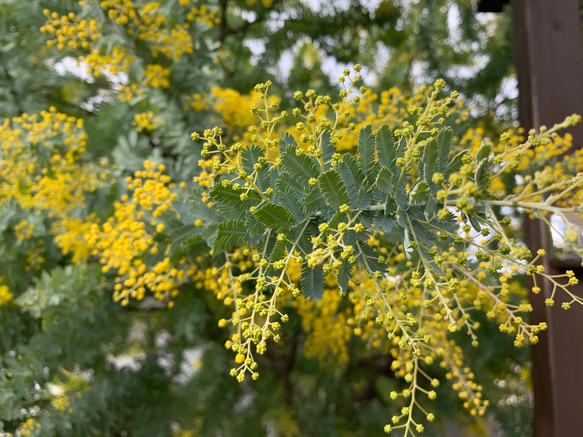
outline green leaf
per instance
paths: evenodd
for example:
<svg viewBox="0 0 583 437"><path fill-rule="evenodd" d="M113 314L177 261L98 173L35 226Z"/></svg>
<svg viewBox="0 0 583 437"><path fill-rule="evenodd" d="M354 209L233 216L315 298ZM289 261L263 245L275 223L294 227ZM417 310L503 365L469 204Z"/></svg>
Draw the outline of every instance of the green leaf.
<svg viewBox="0 0 583 437"><path fill-rule="evenodd" d="M342 162L345 163L352 174L353 179L356 181L357 186L362 186L365 182L365 175L362 171L359 166L358 161L353 155L347 153L343 155Z"/></svg>
<svg viewBox="0 0 583 437"><path fill-rule="evenodd" d="M281 259L284 255L288 246L289 242L287 241L276 241L275 245L273 247L269 256L269 261L271 262L275 262Z"/></svg>
<svg viewBox="0 0 583 437"><path fill-rule="evenodd" d="M182 204L179 203L176 208L177 212L183 217L182 222L193 222L197 219L201 219L205 224L216 223L218 218L218 211L214 208L209 208L207 203L201 201L203 190L196 190L189 199L189 201Z"/></svg>
<svg viewBox="0 0 583 437"><path fill-rule="evenodd" d="M336 229L340 223L346 223L346 215L339 212L337 212L333 214L331 218L329 218L328 223L329 227L333 229Z"/></svg>
<svg viewBox="0 0 583 437"><path fill-rule="evenodd" d="M345 154L342 160L338 165L338 171L346 185L349 196L349 205L354 208L365 209L369 207L372 201L372 192L369 193L370 185L374 184L374 179L377 177L371 173L371 180L368 182L360 168L357 160L353 155ZM378 165L372 168L379 168Z"/></svg>
<svg viewBox="0 0 583 437"><path fill-rule="evenodd" d="M201 255L204 253L208 252L209 246L205 238L204 240L203 237L198 235L195 235L187 240L185 240L181 243L180 250L175 253L176 259L171 261L179 261L178 256L190 255L191 256Z"/></svg>
<svg viewBox="0 0 583 437"><path fill-rule="evenodd" d="M248 191L247 194L248 199L246 201L242 201L240 197L244 190L234 190L231 184L225 187L220 184L216 184L209 193L212 200L235 210L236 214L240 214L247 211L252 206L258 205L261 201L259 194L252 190Z"/></svg>
<svg viewBox="0 0 583 437"><path fill-rule="evenodd" d="M406 187L406 183L404 187L402 183L401 186L397 188L394 197L396 203L401 209L405 211L408 210L409 206L408 201L408 195ZM404 181L407 182L408 178L403 178Z"/></svg>
<svg viewBox="0 0 583 437"><path fill-rule="evenodd" d="M410 205L423 205L427 201L429 185L424 181L418 181L411 190L409 194L409 201Z"/></svg>
<svg viewBox="0 0 583 437"><path fill-rule="evenodd" d="M468 217L471 224L474 229L478 232L482 231L481 230L481 227L479 222L477 218L475 216L471 215L468 216Z"/></svg>
<svg viewBox="0 0 583 437"><path fill-rule="evenodd" d="M357 202L357 207L360 209L367 209L371 207L373 203L373 194L372 190L367 190L367 186L361 186L361 187L358 193Z"/></svg>
<svg viewBox="0 0 583 437"><path fill-rule="evenodd" d="M421 160L423 167L423 171L420 170L420 178L423 178L428 184L432 182L432 177L435 172L438 162L437 163L438 155L438 144L436 138L429 138L426 143Z"/></svg>
<svg viewBox="0 0 583 437"><path fill-rule="evenodd" d="M305 155L300 156L296 155L296 147L292 146L288 146L286 153L282 156L282 160L285 170L300 183L303 185L308 185L309 179L313 178L317 179L320 173L319 167L313 159Z"/></svg>
<svg viewBox="0 0 583 437"><path fill-rule="evenodd" d="M383 232L388 233L392 230L396 222L396 221L393 217L389 216L379 215L375 220L375 226L380 228Z"/></svg>
<svg viewBox="0 0 583 437"><path fill-rule="evenodd" d="M168 228L166 232L168 233L168 239L170 243L170 254L171 256L175 253L181 250L182 245L196 236L198 232L198 228L192 224L186 224L181 226L172 228L173 229Z"/></svg>
<svg viewBox="0 0 583 437"><path fill-rule="evenodd" d="M372 133L372 125L367 125L360 130L359 135L359 140L357 149L358 153L358 161L360 168L367 178L375 163L375 155L374 137Z"/></svg>
<svg viewBox="0 0 583 437"><path fill-rule="evenodd" d="M239 220L229 220L218 225L217 233L214 239L213 248L214 253L217 254L230 247L236 245L241 245L249 242L250 237L248 228L245 221Z"/></svg>
<svg viewBox="0 0 583 437"><path fill-rule="evenodd" d="M489 157L491 150L491 145L487 143L484 143L479 149L476 155L476 162L479 163L483 160Z"/></svg>
<svg viewBox="0 0 583 437"><path fill-rule="evenodd" d="M253 145L242 150L241 153L242 167L249 176L255 171L254 165L255 166L260 158L264 157L264 152L258 145ZM271 181L271 174L269 171L268 166L264 164L256 173L256 185L260 190L264 191L272 186Z"/></svg>
<svg viewBox="0 0 583 437"><path fill-rule="evenodd" d="M258 162L259 158L264 157L264 152L259 146L255 145L251 145L250 147L242 149L240 153L242 164L243 169L247 172L248 176L254 172L254 165Z"/></svg>
<svg viewBox="0 0 583 437"><path fill-rule="evenodd" d="M343 205L348 203L349 199L346 187L339 174L334 170L330 170L321 174L318 180L318 184L322 193L323 194L328 205L337 210Z"/></svg>
<svg viewBox="0 0 583 437"><path fill-rule="evenodd" d="M451 174L458 172L461 168L463 164L462 160L465 155L469 153L467 150L463 150L454 156L454 157L448 165L445 174L446 181L448 179Z"/></svg>
<svg viewBox="0 0 583 437"><path fill-rule="evenodd" d="M304 209L302 203L300 202L295 190L288 186L284 186L282 190L278 190L278 203L279 203L288 208L293 215L296 221L300 221L305 218Z"/></svg>
<svg viewBox="0 0 583 437"><path fill-rule="evenodd" d="M396 161L396 148L393 134L388 125L384 124L379 129L376 134L376 150L379 164L380 164L388 169L393 169Z"/></svg>
<svg viewBox="0 0 583 437"><path fill-rule="evenodd" d="M390 170L386 167L382 166L377 176L375 183L375 188L384 194L391 194L394 192L393 181L393 176Z"/></svg>
<svg viewBox="0 0 583 437"><path fill-rule="evenodd" d="M373 249L365 243L357 242L356 244L358 248L359 255L358 256L359 261L361 262L364 267L372 273L378 271L383 272L386 270L386 266L378 261L379 254Z"/></svg>
<svg viewBox="0 0 583 437"><path fill-rule="evenodd" d="M415 235L417 239L420 243L424 245L428 248L430 248L437 244L437 237L434 230L430 227L426 225L415 219L412 219L411 222L413 230L411 230Z"/></svg>
<svg viewBox="0 0 583 437"><path fill-rule="evenodd" d="M405 156L405 150L407 145L407 141L406 137L402 136L399 140L397 144L396 153L396 158L400 158ZM401 171L401 169L400 168L395 166L395 172L397 173Z"/></svg>
<svg viewBox="0 0 583 437"><path fill-rule="evenodd" d="M459 228L459 223L457 219L454 215L450 213L445 219L441 220L432 220L431 224L446 232L451 233L456 233Z"/></svg>
<svg viewBox="0 0 583 437"><path fill-rule="evenodd" d="M475 171L474 177L476 184L479 188L484 188L488 183L490 179L490 175L488 170L490 165L489 159L482 159L479 163Z"/></svg>
<svg viewBox="0 0 583 437"><path fill-rule="evenodd" d="M353 265L344 259L341 266L338 271L336 275L337 282L340 289L343 295L347 295L349 282L352 276Z"/></svg>
<svg viewBox="0 0 583 437"><path fill-rule="evenodd" d="M332 159L333 154L336 152L336 148L330 144L331 136L331 131L325 131L322 135L320 142L321 149L322 153L322 159L325 163L329 163Z"/></svg>
<svg viewBox="0 0 583 437"><path fill-rule="evenodd" d="M395 213L396 220L399 226L404 229L408 228L407 217L405 210L404 210L399 206L398 206Z"/></svg>
<svg viewBox="0 0 583 437"><path fill-rule="evenodd" d="M303 294L304 297L310 300L318 301L322 299L324 292L324 274L322 266L319 266L314 269L308 267L305 263L302 268L300 282Z"/></svg>
<svg viewBox="0 0 583 437"><path fill-rule="evenodd" d="M358 188L362 182L357 184L352 172L348 165L345 161L340 161L333 170L337 171L345 185L348 195L348 204L353 208L357 208Z"/></svg>
<svg viewBox="0 0 583 437"><path fill-rule="evenodd" d="M304 196L310 188L308 184L303 185L300 183L287 172L283 171L280 175L278 179L275 184L277 189L281 191L286 191L286 187L288 187L295 191L299 198Z"/></svg>
<svg viewBox="0 0 583 437"><path fill-rule="evenodd" d="M447 167L449 163L449 156L451 149L453 134L453 130L449 125L440 130L437 136L437 140L438 148L437 155L438 163L437 161L436 171L443 174L446 172Z"/></svg>
<svg viewBox="0 0 583 437"><path fill-rule="evenodd" d="M324 197L320 191L314 190L304 197L302 201L303 206L305 214L309 216L327 207Z"/></svg>
<svg viewBox="0 0 583 437"><path fill-rule="evenodd" d="M424 212L424 216L428 221L434 218L437 212L438 206L438 205L436 201L433 196L428 196L425 205Z"/></svg>
<svg viewBox="0 0 583 437"><path fill-rule="evenodd" d="M411 239L409 235L409 231L406 229L404 229L403 245L405 252L406 258L410 260L411 256L414 251L413 247L411 245Z"/></svg>
<svg viewBox="0 0 583 437"><path fill-rule="evenodd" d="M305 230L298 238L299 239L298 246L302 255L306 255L312 252L313 246L311 241L311 237L314 236L319 235L319 232L317 224L314 221L310 222Z"/></svg>
<svg viewBox="0 0 583 437"><path fill-rule="evenodd" d="M76 309L79 301L85 299L95 286L95 272L93 267L83 263L73 265L68 265L64 267L57 267L50 272L42 271L41 277L36 279L34 285L16 299L16 303L24 309L30 312L33 317L38 318L45 316L46 322L46 312L52 307L66 307L72 309Z"/></svg>
<svg viewBox="0 0 583 437"><path fill-rule="evenodd" d="M254 217L265 226L280 232L289 230L294 226L295 222L293 214L285 207L281 205L277 205L272 203L269 203L264 206L253 213Z"/></svg>
<svg viewBox="0 0 583 437"><path fill-rule="evenodd" d="M290 133L286 133L280 136L280 143L279 147L280 151L280 155L283 156L286 152L288 149L288 147L293 146L293 148L297 148L297 143L294 137Z"/></svg>

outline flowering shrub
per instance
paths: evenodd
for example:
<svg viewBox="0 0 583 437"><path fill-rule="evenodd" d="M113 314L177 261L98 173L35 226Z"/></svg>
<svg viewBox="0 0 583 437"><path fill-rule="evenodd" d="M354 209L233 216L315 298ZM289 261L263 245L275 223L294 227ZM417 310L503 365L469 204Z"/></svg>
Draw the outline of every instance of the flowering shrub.
<svg viewBox="0 0 583 437"><path fill-rule="evenodd" d="M271 82L257 85L248 96L209 80L219 59L211 48L220 22L219 6L188 1L89 1L52 3L41 15L47 66L69 57L87 74L64 87L63 96L83 105L12 115L0 125L0 258L6 267L0 275L0 387L0 428L21 435L125 435L255 435L269 425L287 435L330 435L351 428L356 436L395 431L405 435L438 432L446 410L459 404L478 427L494 393L471 351L492 349L492 325L518 348L537 342L546 324L529 322L528 292L538 293L543 280L555 285L547 304L560 300L564 309L582 302L569 288L578 282L572 271L550 276L542 265L543 251L533 254L520 241L519 228L522 212L550 223L559 216L567 224L561 236L571 244L579 237L566 213L580 213L582 152L563 156L573 140L557 131L579 121L574 115L560 125L527 133L509 131L496 137L472 120L456 92L445 93L443 80L420 88L411 96L394 88L375 94L362 85L358 65L340 77L339 99L309 91L295 93L295 104L270 93ZM528 367L519 361L497 371L523 394ZM271 8L272 2L263 0L248 7ZM192 144L185 133L196 128Z"/></svg>
<svg viewBox="0 0 583 437"><path fill-rule="evenodd" d="M484 142L478 149L456 149L448 121L456 107L457 92L442 98L443 81L418 90L425 102L407 108L413 119L393 130L385 123L374 132L370 125L360 128L355 155L338 151L345 132L357 129L354 124L338 130L339 121L352 115L345 107L358 105L361 97L353 90L360 68L356 66L353 78L347 69L339 82L344 85L339 104L312 91L294 95L304 106L292 112L300 119L301 147L290 134L274 140L272 131L289 114L277 111L277 104L267 104L268 83L255 87L266 103L263 108L251 107L261 123L250 128L252 145L224 144L220 128L192 134L195 140L203 140L203 158L215 153L213 181L206 205L217 212L211 246L214 254L223 253L231 284L225 303L233 308L232 318L218 322L221 327L231 324L232 335L226 346L234 351L236 365L230 373L242 382L248 373L255 379L259 377L256 355L265 354L268 340L280 341L279 329L289 318L284 309L291 299L301 297L320 302L327 286L346 296L352 311L355 335L363 336L361 325L375 324L364 336L381 338L376 347L387 348L394 359L391 369L408 383L405 389L389 396L405 405L385 427L385 432L403 428L405 435L417 435L435 416L426 405L435 399L440 380L432 376L434 364L443 369L471 415L484 415L488 402L450 333L465 332L478 348L476 311L482 311L504 331L514 336L515 347L537 343L546 323L529 324L528 313L533 310L527 300L512 301L515 273L532 276L534 294L539 292L538 281L547 280L555 287L546 304L553 305L555 293L567 294L563 309L583 301L568 289L579 282L571 270L562 275L548 275L540 261L545 251L534 254L509 234L512 218L500 208L521 209L547 222L553 213L568 221L564 214L579 211L578 195L571 197L583 181L581 173L564 173L564 163L547 179L540 170L507 192L501 187L492 189L493 181L534 167L550 158L544 147L553 144L571 145L558 137L556 131L581 121L577 115L552 128L530 133L527 142L516 145L508 134L501 135L502 148ZM242 271L230 258L235 247L254 262L254 269ZM331 108L335 118L316 116L322 106ZM334 303L323 302L322 307L335 314ZM573 244L578 239L565 232L564 239ZM550 151L550 155L562 153L560 148ZM309 327L311 316L303 315ZM345 325L334 330L340 335Z"/></svg>

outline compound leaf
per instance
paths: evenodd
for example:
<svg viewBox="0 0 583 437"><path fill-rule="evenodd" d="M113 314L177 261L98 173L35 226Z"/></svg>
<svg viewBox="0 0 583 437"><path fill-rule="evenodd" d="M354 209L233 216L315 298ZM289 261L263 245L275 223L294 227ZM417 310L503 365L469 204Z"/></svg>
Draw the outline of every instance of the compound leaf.
<svg viewBox="0 0 583 437"><path fill-rule="evenodd" d="M359 135L359 140L357 149L359 157L358 156L358 161L360 168L365 175L368 176L372 169L375 163L375 155L374 137L372 133L372 125L367 125L360 130Z"/></svg>
<svg viewBox="0 0 583 437"><path fill-rule="evenodd" d="M250 145L252 146L242 149L240 155L241 155L242 165L243 168L249 175L253 173L254 169L254 165L258 162L259 158L264 157L264 152L259 146L255 145Z"/></svg>
<svg viewBox="0 0 583 437"><path fill-rule="evenodd" d="M323 298L324 290L324 274L322 266L319 266L313 269L304 264L301 273L300 283L304 297L310 300L318 301Z"/></svg>
<svg viewBox="0 0 583 437"><path fill-rule="evenodd" d="M271 203L268 203L253 213L254 217L262 224L267 227L279 231L287 231L291 229L295 223L294 217L290 210L284 206Z"/></svg>
<svg viewBox="0 0 583 437"><path fill-rule="evenodd" d="M213 244L213 250L215 254L221 252L225 249L235 245L241 245L249 242L249 232L246 225L246 222L239 220L230 220L225 222L218 224L218 229Z"/></svg>
<svg viewBox="0 0 583 437"><path fill-rule="evenodd" d="M336 152L335 147L330 144L331 136L331 131L325 131L322 135L320 142L321 149L322 153L322 160L329 165L329 163L332 159L333 155Z"/></svg>
<svg viewBox="0 0 583 437"><path fill-rule="evenodd" d="M318 180L318 184L323 195L328 205L337 210L343 205L348 203L349 198L345 184L339 174L334 170L330 170L321 174Z"/></svg>
<svg viewBox="0 0 583 437"><path fill-rule="evenodd" d="M379 129L376 134L376 150L379 164L380 164L388 169L392 169L395 165L396 159L396 149L393 134L388 125L384 124Z"/></svg>
<svg viewBox="0 0 583 437"><path fill-rule="evenodd" d="M287 172L289 172L291 176L295 178L301 183L307 185L310 178L318 178L320 172L316 163L310 157L303 155L298 156L296 153L297 148L294 146L288 146L285 153L282 157L283 164Z"/></svg>
<svg viewBox="0 0 583 437"><path fill-rule="evenodd" d="M449 156L451 149L453 134L453 130L449 125L440 130L437 136L437 140L438 148L437 156L438 162L436 167L436 171L445 174L449 161Z"/></svg>

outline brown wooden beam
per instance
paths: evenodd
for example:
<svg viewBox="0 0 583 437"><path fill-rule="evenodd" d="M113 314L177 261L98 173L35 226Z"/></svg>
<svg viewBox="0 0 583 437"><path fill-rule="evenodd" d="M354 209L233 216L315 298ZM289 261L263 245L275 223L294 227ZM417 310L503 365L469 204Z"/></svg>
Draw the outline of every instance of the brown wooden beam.
<svg viewBox="0 0 583 437"><path fill-rule="evenodd" d="M578 0L512 0L516 65L519 89L519 112L521 125L527 130L545 125L550 127L573 113L583 114L583 48L580 31ZM541 342L532 348L533 378L535 404L534 413L534 437L573 437L583 435L583 308L577 306L568 311L562 311L560 298L552 309L544 304L545 298L550 296L552 290L548 284L543 284L541 293L530 298L534 309L532 316L533 322L546 321L549 327L547 332L541 336ZM550 253L550 241L548 231L540 221L533 220L526 223L527 240L533 251L543 248ZM583 125L572 129L575 146L583 146ZM566 268L546 261L545 267L549 273L563 273ZM576 294L583 295L583 285L579 284L575 290Z"/></svg>

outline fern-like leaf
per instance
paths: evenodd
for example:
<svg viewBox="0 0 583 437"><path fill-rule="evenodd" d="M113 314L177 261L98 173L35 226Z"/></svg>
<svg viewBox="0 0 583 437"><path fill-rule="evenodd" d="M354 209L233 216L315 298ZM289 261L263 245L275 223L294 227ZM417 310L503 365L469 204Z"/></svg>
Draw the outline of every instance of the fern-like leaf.
<svg viewBox="0 0 583 437"><path fill-rule="evenodd" d="M451 149L453 134L453 129L448 126L439 131L437 137L438 151L437 156L438 162L436 166L436 171L444 174L446 170L449 163L449 156Z"/></svg>
<svg viewBox="0 0 583 437"><path fill-rule="evenodd" d="M215 254L219 253L228 248L235 245L241 245L249 242L250 239L248 230L245 222L241 220L230 220L219 224L213 244L213 250Z"/></svg>
<svg viewBox="0 0 583 437"><path fill-rule="evenodd" d="M336 151L335 147L331 145L330 141L331 139L331 131L325 131L322 135L320 141L320 145L322 153L322 159L325 163L329 163L332 159L333 155Z"/></svg>
<svg viewBox="0 0 583 437"><path fill-rule="evenodd" d="M445 173L445 177L447 181L450 175L460 170L463 164L463 157L468 154L468 150L463 150L454 156L454 157L451 161L447 166Z"/></svg>
<svg viewBox="0 0 583 437"><path fill-rule="evenodd" d="M393 134L389 126L385 124L378 129L376 136L376 150L379 164L380 164L388 169L393 169L396 161L396 148Z"/></svg>
<svg viewBox="0 0 583 437"><path fill-rule="evenodd" d="M292 177L296 178L301 183L307 185L310 178L318 178L320 172L317 164L313 159L305 155L298 156L296 153L296 147L292 146L288 146L285 153L282 157L283 164Z"/></svg>
<svg viewBox="0 0 583 437"><path fill-rule="evenodd" d="M337 282L339 287L342 294L346 295L348 291L349 282L352 276L353 265L348 262L349 261L344 260L336 275Z"/></svg>
<svg viewBox="0 0 583 437"><path fill-rule="evenodd" d="M438 163L437 161L438 157L438 144L436 138L430 138L426 143L421 161L423 166L423 172L420 171L420 177L424 179L428 184L432 183L432 178Z"/></svg>
<svg viewBox="0 0 583 437"><path fill-rule="evenodd" d="M293 214L285 207L281 205L277 205L272 203L269 203L264 206L253 213L254 217L262 224L267 227L275 230L279 232L288 231L294 226L295 222Z"/></svg>
<svg viewBox="0 0 583 437"><path fill-rule="evenodd" d="M309 216L321 210L326 207L326 203L324 197L320 191L314 190L304 197L302 201L303 206L305 214Z"/></svg>
<svg viewBox="0 0 583 437"><path fill-rule="evenodd" d="M348 203L349 199L346 187L339 174L334 169L321 174L318 180L318 184L327 204L337 210L343 205Z"/></svg>
<svg viewBox="0 0 583 437"><path fill-rule="evenodd" d="M353 208L357 208L358 188L361 184L356 181L351 170L348 165L345 161L341 161L336 165L335 169L342 179L346 188L348 195L348 204Z"/></svg>
<svg viewBox="0 0 583 437"><path fill-rule="evenodd" d="M323 268L319 266L313 269L304 264L301 273L300 283L304 297L310 300L318 301L323 298L324 290L324 275Z"/></svg>
<svg viewBox="0 0 583 437"><path fill-rule="evenodd" d="M375 163L375 152L374 137L372 133L372 125L367 125L360 130L359 135L359 140L357 149L358 153L358 161L360 168L367 178L368 177Z"/></svg>
<svg viewBox="0 0 583 437"><path fill-rule="evenodd" d="M253 173L254 169L254 165L258 162L259 158L264 157L264 152L259 146L255 145L251 145L250 147L242 149L240 154L241 158L242 164L243 169L249 174Z"/></svg>
<svg viewBox="0 0 583 437"><path fill-rule="evenodd" d="M297 147L297 143L294 137L290 133L286 133L280 136L280 143L279 147L280 151L280 155L284 155L286 151L289 146L293 146L295 148Z"/></svg>

